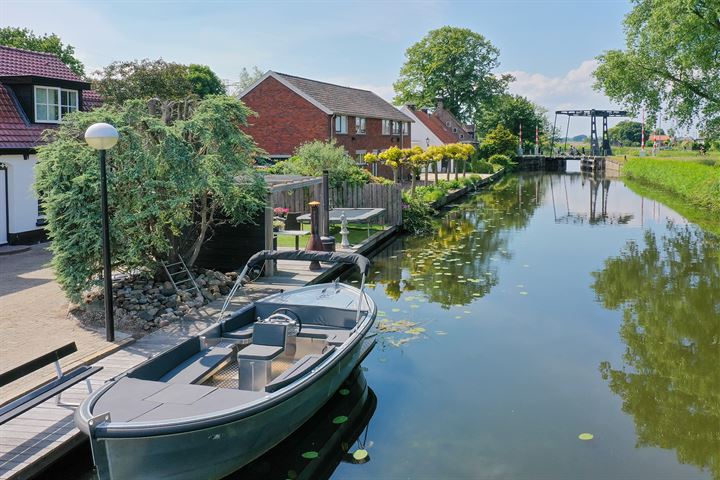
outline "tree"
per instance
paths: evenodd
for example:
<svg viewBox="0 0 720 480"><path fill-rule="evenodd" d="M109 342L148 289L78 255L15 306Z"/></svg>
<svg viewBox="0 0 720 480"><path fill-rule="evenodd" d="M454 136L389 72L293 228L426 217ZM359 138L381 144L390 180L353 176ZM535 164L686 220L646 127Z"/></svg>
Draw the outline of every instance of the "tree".
<svg viewBox="0 0 720 480"><path fill-rule="evenodd" d="M60 38L54 34L37 35L27 28L8 27L0 28L0 45L54 54L64 63L69 67L71 71L80 77L84 77L84 65L75 55L75 50L73 46L63 44Z"/></svg>
<svg viewBox="0 0 720 480"><path fill-rule="evenodd" d="M334 139L328 142L318 141L308 142L297 147L292 157L286 160L277 163L268 170L273 173L312 176L322 176L324 170L328 170L330 186L338 187L345 183L358 185L368 183L372 175L364 169L357 166L355 162L348 154L345 147L338 145Z"/></svg>
<svg viewBox="0 0 720 480"><path fill-rule="evenodd" d="M601 362L600 371L612 391L621 398L623 411L634 417L638 447L651 446L675 450L679 461L709 470L713 478L720 478L720 438L717 433L720 422L720 376L717 369L720 358L720 313L717 307L720 302L720 240L694 226L671 225L668 234L659 240L651 230L645 233L644 246L631 241L619 255L606 260L603 269L593 274L595 280L593 286L599 301L607 308L624 312L619 333L626 346L622 365L613 367L609 362Z"/></svg>
<svg viewBox="0 0 720 480"><path fill-rule="evenodd" d="M513 134L508 128L503 125L497 125L494 129L487 134L480 145L480 150L481 154L484 158L488 158L494 155L505 155L513 159L518 145L518 137Z"/></svg>
<svg viewBox="0 0 720 480"><path fill-rule="evenodd" d="M720 51L720 4L715 0L634 0L634 7L624 20L627 46L625 50L609 50L598 57L599 65L594 74L596 79L595 88L603 91L613 100L624 103L637 112L643 108L652 115L658 114L662 108L665 114L676 119L681 126L691 126L696 123L713 137L720 137L720 63L717 56Z"/></svg>
<svg viewBox="0 0 720 480"><path fill-rule="evenodd" d="M186 76L192 87L192 92L202 98L209 95L218 95L225 94L225 88L222 81L208 66L195 64L190 64L187 69L188 70Z"/></svg>
<svg viewBox="0 0 720 480"><path fill-rule="evenodd" d="M621 145L630 146L638 146L641 144L643 127L641 122L625 120L612 127L608 130L611 141ZM647 140L649 136L649 132L645 132L645 140Z"/></svg>
<svg viewBox="0 0 720 480"><path fill-rule="evenodd" d="M232 93L234 96L238 96L254 83L261 78L265 73L256 66L254 66L250 69L243 67L238 77L238 81L233 84L233 88Z"/></svg>
<svg viewBox="0 0 720 480"><path fill-rule="evenodd" d="M50 142L38 149L36 190L42 191L53 255L52 264L61 287L72 301L78 302L85 291L97 283L102 270L100 228L99 178L96 153L84 143L83 134L88 126L99 121L114 124L120 133L119 143L108 153L108 180L112 258L114 271L141 270L152 274L158 270L159 262L181 253L191 266L202 245L217 225L224 222L237 223L251 222L264 206L265 184L251 166L257 149L251 138L239 129L246 124L251 111L235 98L221 96L211 96L196 103L186 117L172 121L155 114L140 100L127 101L123 106L106 105L90 112L76 112L66 116L58 128L51 133Z"/></svg>
<svg viewBox="0 0 720 480"><path fill-rule="evenodd" d="M470 122L483 105L488 104L493 97L504 92L512 79L510 75L495 76L492 71L499 66L499 50L483 36L468 29L446 26L429 32L424 38L407 49L406 60L394 85L397 94L394 100L397 104L412 103L421 106L433 106L437 98L442 99L446 108L461 121Z"/></svg>
<svg viewBox="0 0 720 480"><path fill-rule="evenodd" d="M545 140L546 134L550 133L551 127L546 116L547 111L542 107L519 95L504 94L495 97L477 116L475 122L478 127L478 136L482 137L498 125L502 125L514 133L519 133L521 124L525 133L524 140L524 148L532 147L535 143L534 135L536 126L539 127L539 134L541 138L541 142Z"/></svg>
<svg viewBox="0 0 720 480"><path fill-rule="evenodd" d="M154 60L145 59L140 61L134 61L114 62L99 71L94 72L93 86L103 97L105 103L120 104L131 99L141 99L158 98L162 100L181 100L195 96L202 98L207 95L224 93L224 88L221 81L208 67L200 65L186 65L164 61L163 59Z"/></svg>

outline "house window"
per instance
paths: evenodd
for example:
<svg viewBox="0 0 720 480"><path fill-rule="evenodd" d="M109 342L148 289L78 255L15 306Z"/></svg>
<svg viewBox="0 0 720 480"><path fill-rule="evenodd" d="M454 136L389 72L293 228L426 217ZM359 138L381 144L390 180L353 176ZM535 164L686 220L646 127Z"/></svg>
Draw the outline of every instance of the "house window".
<svg viewBox="0 0 720 480"><path fill-rule="evenodd" d="M460 139L464 139L464 134L460 134Z"/></svg>
<svg viewBox="0 0 720 480"><path fill-rule="evenodd" d="M355 120L355 128L356 134L366 134L366 119L362 117L356 117Z"/></svg>
<svg viewBox="0 0 720 480"><path fill-rule="evenodd" d="M393 123L389 120L382 120L382 134L385 135L390 135L391 133L391 123Z"/></svg>
<svg viewBox="0 0 720 480"><path fill-rule="evenodd" d="M362 166L366 164L366 163L364 159L366 152L366 150L356 150L355 154L356 158L356 164L360 166Z"/></svg>
<svg viewBox="0 0 720 480"><path fill-rule="evenodd" d="M453 133L457 133L457 128L455 127L452 128Z"/></svg>
<svg viewBox="0 0 720 480"><path fill-rule="evenodd" d="M399 135L400 133L401 125L400 127L401 122L393 121L392 123L391 121L392 129L392 134L395 135Z"/></svg>
<svg viewBox="0 0 720 480"><path fill-rule="evenodd" d="M335 117L335 131L336 133L345 134L347 133L347 116L341 115Z"/></svg>
<svg viewBox="0 0 720 480"><path fill-rule="evenodd" d="M402 131L403 135L408 135L409 133L409 126L410 126L409 122L403 122L402 125Z"/></svg>
<svg viewBox="0 0 720 480"><path fill-rule="evenodd" d="M78 90L67 90L58 88L35 86L35 122L40 123L58 123L65 114L78 110Z"/></svg>

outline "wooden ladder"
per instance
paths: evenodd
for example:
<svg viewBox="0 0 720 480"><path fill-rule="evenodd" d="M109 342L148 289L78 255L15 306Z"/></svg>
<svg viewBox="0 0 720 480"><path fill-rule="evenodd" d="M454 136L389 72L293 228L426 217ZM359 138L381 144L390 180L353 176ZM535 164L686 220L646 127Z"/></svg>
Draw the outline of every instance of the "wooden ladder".
<svg viewBox="0 0 720 480"><path fill-rule="evenodd" d="M178 255L179 262L169 264L163 261L162 264L165 271L170 281L178 293L196 291L198 295L203 296L191 273L180 255Z"/></svg>

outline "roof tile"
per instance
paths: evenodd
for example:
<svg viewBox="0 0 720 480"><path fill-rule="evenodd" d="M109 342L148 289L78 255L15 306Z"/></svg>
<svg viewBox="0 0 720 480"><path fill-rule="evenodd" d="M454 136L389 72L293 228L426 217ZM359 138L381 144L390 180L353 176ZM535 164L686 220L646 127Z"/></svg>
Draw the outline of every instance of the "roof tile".
<svg viewBox="0 0 720 480"><path fill-rule="evenodd" d="M412 120L392 105L371 91L337 85L285 74L272 72L276 75L336 114L385 119L408 122Z"/></svg>

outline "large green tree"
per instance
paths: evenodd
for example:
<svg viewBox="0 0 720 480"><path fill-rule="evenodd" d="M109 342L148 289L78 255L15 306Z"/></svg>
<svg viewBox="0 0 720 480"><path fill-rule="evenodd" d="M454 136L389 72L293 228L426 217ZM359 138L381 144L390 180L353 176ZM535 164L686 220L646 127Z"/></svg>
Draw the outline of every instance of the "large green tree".
<svg viewBox="0 0 720 480"><path fill-rule="evenodd" d="M642 123L628 120L623 120L608 130L611 141L618 144L628 146L639 146L642 140L643 128ZM649 138L650 131L645 131L645 141Z"/></svg>
<svg viewBox="0 0 720 480"><path fill-rule="evenodd" d="M483 137L499 125L503 126L515 134L519 134L520 124L523 129L523 144L526 149L531 149L535 141L535 126L539 127L539 134L542 140L550 133L551 127L546 116L547 111L542 107L519 95L504 94L496 97L480 111L475 120L478 136Z"/></svg>
<svg viewBox="0 0 720 480"><path fill-rule="evenodd" d="M238 100L225 96L211 96L194 104L185 117L172 119L159 115L143 101L131 100L120 106L107 105L89 112L76 112L66 117L49 139L49 143L39 148L36 189L42 192L54 257L52 261L59 283L70 299L77 302L85 291L97 283L102 268L101 259L99 176L97 154L84 143L83 134L88 126L97 122L106 122L116 126L120 135L118 143L108 154L108 185L113 269L117 271L143 270L151 273L157 270L159 261L181 254L191 265L214 227L222 222L251 222L264 205L265 184L252 167L257 148L251 138L240 130L252 112Z"/></svg>
<svg viewBox="0 0 720 480"><path fill-rule="evenodd" d="M600 302L607 308L623 311L623 319L619 333L626 346L622 365L601 364L600 369L611 390L621 398L623 411L631 415L635 421L638 447L650 446L675 450L679 461L710 470L714 479L720 479L720 328L720 239L693 226L671 225L668 234L659 240L650 230L645 234L644 245L631 241L618 256L606 260L603 269L593 274L595 280L593 287Z"/></svg>
<svg viewBox="0 0 720 480"><path fill-rule="evenodd" d="M499 65L499 50L482 35L465 28L446 26L429 32L424 38L407 49L405 62L400 71L399 79L393 84L397 94L394 100L397 104L412 103L421 106L432 106L437 99L442 99L446 108L462 121L467 122L472 121L476 113L495 96L504 92L512 79L510 75L497 76L493 72Z"/></svg>
<svg viewBox="0 0 720 480"><path fill-rule="evenodd" d="M73 46L64 44L56 34L37 35L27 28L8 27L4 27L0 29L0 45L54 54L64 63L69 67L71 71L82 78L84 75L84 65L75 55L75 50Z"/></svg>
<svg viewBox="0 0 720 480"><path fill-rule="evenodd" d="M94 72L93 88L99 92L106 103L119 104L131 99L141 99L158 98L162 100L182 100L191 96L204 97L208 95L223 94L225 90L223 83L209 67L201 65L187 65L165 61L161 59L155 60L144 59L139 61L120 61L112 63L101 70Z"/></svg>
<svg viewBox="0 0 720 480"><path fill-rule="evenodd" d="M711 138L720 136L720 3L716 0L633 0L634 7L624 20L627 46L625 50L610 50L599 56L599 66L595 72L596 88L602 90L612 99L622 103L637 111L644 107L651 114L663 113L676 119L684 126L699 124Z"/></svg>

